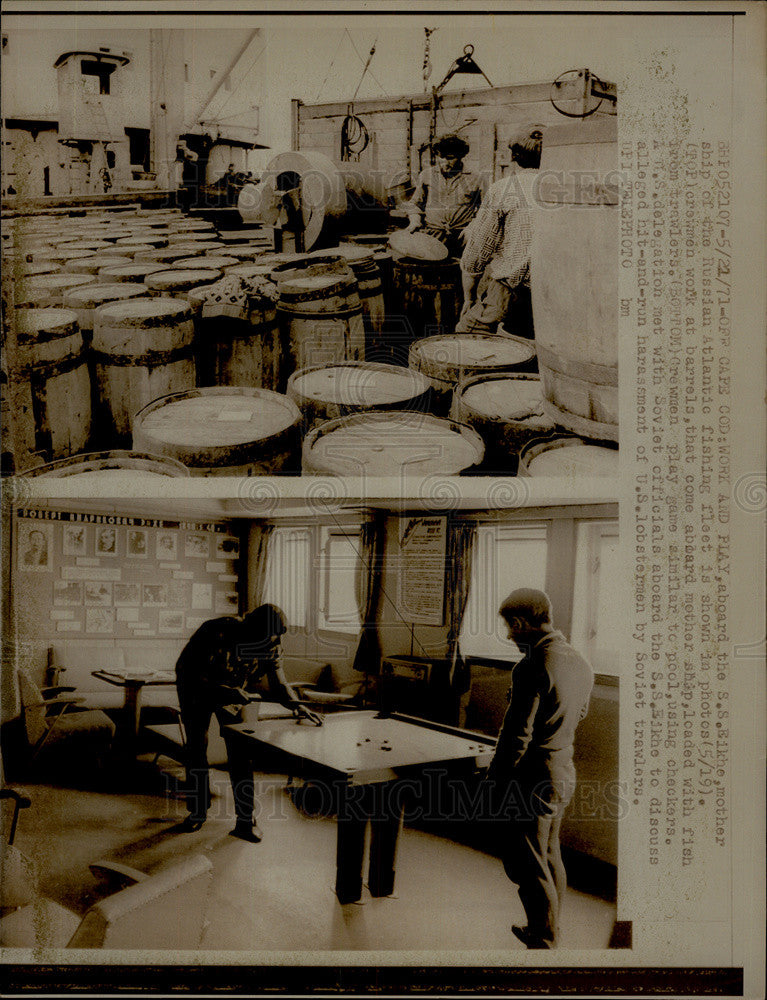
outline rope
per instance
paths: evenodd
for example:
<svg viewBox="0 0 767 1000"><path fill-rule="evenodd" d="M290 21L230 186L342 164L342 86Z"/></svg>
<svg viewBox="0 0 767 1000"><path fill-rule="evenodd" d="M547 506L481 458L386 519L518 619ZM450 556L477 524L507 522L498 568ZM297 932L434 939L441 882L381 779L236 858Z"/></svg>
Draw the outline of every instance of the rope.
<svg viewBox="0 0 767 1000"><path fill-rule="evenodd" d="M338 55L346 34L349 32L345 28L338 46L329 66L326 76L321 85L316 98L314 99L316 104L319 100L320 95L329 77L331 71Z"/></svg>

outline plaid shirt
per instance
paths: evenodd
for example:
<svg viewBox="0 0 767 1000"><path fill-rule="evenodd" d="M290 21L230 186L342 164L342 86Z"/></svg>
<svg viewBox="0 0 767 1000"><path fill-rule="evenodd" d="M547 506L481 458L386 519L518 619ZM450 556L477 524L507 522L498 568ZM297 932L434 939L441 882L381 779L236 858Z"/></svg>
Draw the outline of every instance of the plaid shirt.
<svg viewBox="0 0 767 1000"><path fill-rule="evenodd" d="M480 275L487 269L491 278L502 281L512 287L528 282L532 236L531 206L533 201L533 187L539 171L528 169L511 173L492 184L483 200L478 214L466 233L466 246L461 261L461 268L466 274Z"/></svg>

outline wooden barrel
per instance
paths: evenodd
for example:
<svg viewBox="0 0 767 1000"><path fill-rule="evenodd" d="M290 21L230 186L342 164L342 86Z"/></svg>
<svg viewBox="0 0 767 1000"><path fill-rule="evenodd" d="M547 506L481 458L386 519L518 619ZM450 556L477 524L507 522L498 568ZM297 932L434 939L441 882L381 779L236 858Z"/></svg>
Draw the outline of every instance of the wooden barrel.
<svg viewBox="0 0 767 1000"><path fill-rule="evenodd" d="M416 372L397 366L364 362L345 362L340 364L313 367L294 372L288 381L287 394L299 407L303 413L305 431L312 429L320 423L354 413L375 410L417 410L425 413L429 409L431 392L428 380Z"/></svg>
<svg viewBox="0 0 767 1000"><path fill-rule="evenodd" d="M170 266L172 269L183 268L212 268L221 271L228 268L241 265L241 261L237 258L221 254L204 255L195 257L187 257L173 262Z"/></svg>
<svg viewBox="0 0 767 1000"><path fill-rule="evenodd" d="M112 246L101 251L99 256L112 258L113 257L129 258L133 260L142 259L144 254L157 253L162 253L162 250L157 250L148 244L121 245L113 244Z"/></svg>
<svg viewBox="0 0 767 1000"><path fill-rule="evenodd" d="M209 268L175 268L155 272L147 275L144 282L150 295L167 296L182 296L192 289L214 283L222 277L222 271Z"/></svg>
<svg viewBox="0 0 767 1000"><path fill-rule="evenodd" d="M186 240L182 242L171 242L169 237L168 251L183 251L182 256L195 256L212 251L221 252L225 249L225 245L221 241L213 240Z"/></svg>
<svg viewBox="0 0 767 1000"><path fill-rule="evenodd" d="M454 392L450 416L457 421L467 424L477 430L485 444L484 470L491 474L516 474L518 469L519 451L528 441L554 431L554 422L544 414L541 380L538 374L499 371L492 374L482 374L461 381Z"/></svg>
<svg viewBox="0 0 767 1000"><path fill-rule="evenodd" d="M388 358L387 345L382 342L386 315L381 272L373 250L364 246L347 243L332 248L332 253L337 254L346 260L358 282L358 292L361 301L366 335L366 359Z"/></svg>
<svg viewBox="0 0 767 1000"><path fill-rule="evenodd" d="M143 249L147 246L150 246L159 249L166 246L168 242L167 236L157 231L148 231L139 235L122 236L117 238L114 246L139 247Z"/></svg>
<svg viewBox="0 0 767 1000"><path fill-rule="evenodd" d="M77 239L60 245L61 249L67 251L88 251L92 253L101 250L110 246L110 243L101 239Z"/></svg>
<svg viewBox="0 0 767 1000"><path fill-rule="evenodd" d="M54 308L15 310L17 346L11 370L9 392L20 437L16 452L19 471L39 462L67 456L83 450L88 440L91 428L91 400L86 348L77 325L77 315L73 310Z"/></svg>
<svg viewBox="0 0 767 1000"><path fill-rule="evenodd" d="M484 448L480 437L472 428L433 415L408 411L387 411L355 414L321 424L306 436L303 447L302 468L304 473L311 474L364 477L401 477L407 475L455 475L469 471L482 461Z"/></svg>
<svg viewBox="0 0 767 1000"><path fill-rule="evenodd" d="M206 286L192 291L186 296L197 311L198 336L197 341L197 386L251 386L277 391L284 381L280 376L282 364L280 331L275 304L258 295L251 298L249 307L235 314L214 300L208 300L205 295Z"/></svg>
<svg viewBox="0 0 767 1000"><path fill-rule="evenodd" d="M453 332L460 316L463 300L461 273L457 261L420 261L392 255L392 293L394 312L404 323L401 339L400 353L404 352L414 339Z"/></svg>
<svg viewBox="0 0 767 1000"><path fill-rule="evenodd" d="M247 476L297 471L300 442L299 434L300 412L293 402L283 395L255 387L222 387L218 386L177 393L155 400L137 413L133 423L133 447L174 458L182 462L193 475L228 475Z"/></svg>
<svg viewBox="0 0 767 1000"><path fill-rule="evenodd" d="M565 435L530 441L521 451L519 462L519 474L523 476L565 476L569 478L585 477L617 477L619 473L619 455L617 447L570 435Z"/></svg>
<svg viewBox="0 0 767 1000"><path fill-rule="evenodd" d="M62 270L66 273L81 273L98 275L99 271L106 267L117 266L124 264L131 263L131 258L128 256L104 256L98 253L90 257L84 259L70 260L63 265Z"/></svg>
<svg viewBox="0 0 767 1000"><path fill-rule="evenodd" d="M136 253L133 260L137 263L154 263L163 264L169 266L176 261L191 256L202 255L203 251L199 251L199 254L190 253L182 249L172 248L171 247L159 249L150 249Z"/></svg>
<svg viewBox="0 0 767 1000"><path fill-rule="evenodd" d="M133 282L144 283L146 277L158 271L167 270L165 264L144 262L128 262L117 264L110 263L106 266L102 266L97 275L98 283Z"/></svg>
<svg viewBox="0 0 767 1000"><path fill-rule="evenodd" d="M529 370L535 359L535 350L530 342L520 338L487 334L454 334L446 336L435 336L422 339L412 343L409 354L409 366L427 377L432 384L435 412L443 414L449 412L452 401L453 391L462 379L481 374L488 374L499 369L523 371Z"/></svg>
<svg viewBox="0 0 767 1000"><path fill-rule="evenodd" d="M599 119L548 128L542 151L538 203L534 208L534 236L531 257L531 290L538 360L548 410L559 425L584 436L618 441L618 264L619 214L617 126L615 119Z"/></svg>
<svg viewBox="0 0 767 1000"><path fill-rule="evenodd" d="M361 303L356 290L356 282L351 274L317 274L285 281L279 284L278 317L281 322L284 366L280 377L285 380L296 370L317 365L364 359L365 337Z"/></svg>
<svg viewBox="0 0 767 1000"><path fill-rule="evenodd" d="M193 308L184 299L150 297L104 305L97 309L94 318L93 350L100 407L97 427L108 445L120 446L130 441L132 418L137 411L158 397L194 387L195 381Z"/></svg>
<svg viewBox="0 0 767 1000"><path fill-rule="evenodd" d="M13 258L9 261L3 260L3 266L8 267L13 274L15 279L18 280L44 274L55 274L62 270L60 263L49 261L31 262Z"/></svg>
<svg viewBox="0 0 767 1000"><path fill-rule="evenodd" d="M127 282L107 284L98 282L66 290L64 297L64 307L72 310L77 314L78 324L86 344L90 344L92 339L95 310L99 307L107 303L127 300L147 295L147 289L142 285Z"/></svg>
<svg viewBox="0 0 767 1000"><path fill-rule="evenodd" d="M63 304L63 296L68 289L95 282L95 276L88 274L76 274L60 272L51 274L34 275L17 282L14 291L16 307L41 308L61 308Z"/></svg>
<svg viewBox="0 0 767 1000"><path fill-rule="evenodd" d="M44 255L45 259L53 260L62 264L62 266L68 262L88 259L93 256L97 251L86 249L69 249L65 246L59 246ZM33 259L40 259L40 255L35 254Z"/></svg>
<svg viewBox="0 0 767 1000"><path fill-rule="evenodd" d="M226 254L237 258L242 261L255 261L269 253L270 248L263 244L245 243L247 244L232 244L226 243Z"/></svg>
<svg viewBox="0 0 767 1000"><path fill-rule="evenodd" d="M69 481L76 481L79 486L108 487L128 491L134 488L136 483L145 483L149 486L159 478L176 478L189 477L189 470L181 463L169 458L128 450L109 451L85 453L29 469L22 475L26 478L65 478Z"/></svg>

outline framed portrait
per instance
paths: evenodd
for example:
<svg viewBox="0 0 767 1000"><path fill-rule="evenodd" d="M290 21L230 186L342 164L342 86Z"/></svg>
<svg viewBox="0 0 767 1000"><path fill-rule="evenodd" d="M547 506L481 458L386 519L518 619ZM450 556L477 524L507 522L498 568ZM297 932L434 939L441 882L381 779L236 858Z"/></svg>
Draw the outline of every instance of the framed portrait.
<svg viewBox="0 0 767 1000"><path fill-rule="evenodd" d="M199 532L195 533L187 533L185 541L185 556L193 558L203 558L208 559L210 556L210 536L204 533Z"/></svg>
<svg viewBox="0 0 767 1000"><path fill-rule="evenodd" d="M129 558L148 558L148 532L143 529L127 529L126 554Z"/></svg>
<svg viewBox="0 0 767 1000"><path fill-rule="evenodd" d="M216 536L215 543L215 554L216 558L235 559L239 557L239 539L230 535Z"/></svg>
<svg viewBox="0 0 767 1000"><path fill-rule="evenodd" d="M136 583L114 583L113 588L113 602L115 607L139 607L141 603L140 585Z"/></svg>
<svg viewBox="0 0 767 1000"><path fill-rule="evenodd" d="M41 523L36 521L19 519L19 536L17 550L17 565L20 570L31 571L51 571L52 565L53 524L47 523Z"/></svg>
<svg viewBox="0 0 767 1000"><path fill-rule="evenodd" d="M155 553L157 561L175 561L178 557L178 537L176 532L167 530L161 530L156 533L155 542Z"/></svg>
<svg viewBox="0 0 767 1000"><path fill-rule="evenodd" d="M113 608L97 607L86 608L86 632L93 634L112 634L114 630L115 613Z"/></svg>
<svg viewBox="0 0 767 1000"><path fill-rule="evenodd" d="M175 634L184 631L184 612L173 610L160 610L158 617L158 630L160 634Z"/></svg>
<svg viewBox="0 0 767 1000"><path fill-rule="evenodd" d="M113 557L117 555L117 529L111 525L101 525L96 527L95 532L95 555Z"/></svg>
<svg viewBox="0 0 767 1000"><path fill-rule="evenodd" d="M112 607L112 590L113 586L111 582L95 581L84 581L83 585L84 591L84 602L86 607Z"/></svg>
<svg viewBox="0 0 767 1000"><path fill-rule="evenodd" d="M144 584L142 588L142 604L146 607L166 607L168 602L167 591L167 586L160 584Z"/></svg>
<svg viewBox="0 0 767 1000"><path fill-rule="evenodd" d="M63 543L62 541L63 553L66 556L86 556L87 534L87 530L85 525L77 524L66 524L63 528Z"/></svg>

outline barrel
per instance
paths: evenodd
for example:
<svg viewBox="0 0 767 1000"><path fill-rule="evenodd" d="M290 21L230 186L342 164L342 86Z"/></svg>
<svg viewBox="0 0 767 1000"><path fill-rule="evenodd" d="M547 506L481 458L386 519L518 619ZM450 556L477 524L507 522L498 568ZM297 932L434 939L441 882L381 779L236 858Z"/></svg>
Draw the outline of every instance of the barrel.
<svg viewBox="0 0 767 1000"><path fill-rule="evenodd" d="M463 301L461 274L459 265L455 260L437 261L420 261L392 255L392 296L394 311L404 325L399 337L402 343L394 346L398 354L404 356L410 343L414 340L433 335L452 333L458 323Z"/></svg>
<svg viewBox="0 0 767 1000"><path fill-rule="evenodd" d="M222 271L209 268L175 268L155 272L147 275L144 282L150 295L169 296L182 296L192 289L214 283L222 277Z"/></svg>
<svg viewBox="0 0 767 1000"><path fill-rule="evenodd" d="M96 278L99 283L132 282L144 283L146 277L158 271L167 270L166 265L158 263L128 261L118 264L109 263L108 266L102 266Z"/></svg>
<svg viewBox="0 0 767 1000"><path fill-rule="evenodd" d="M99 256L114 258L112 257L128 258L134 260L144 254L163 252L147 244L121 245L113 244L113 245L99 252Z"/></svg>
<svg viewBox="0 0 767 1000"><path fill-rule="evenodd" d="M488 334L453 334L448 336L433 336L419 340L412 344L409 353L409 366L427 377L431 382L434 398L434 412L442 414L449 412L452 401L453 391L461 379L480 374L488 374L499 369L523 371L529 370L535 359L535 350L531 343L521 338Z"/></svg>
<svg viewBox="0 0 767 1000"><path fill-rule="evenodd" d="M65 246L59 246L52 250L39 254L35 253L33 256L35 260L40 259L46 259L58 262L63 265L70 261L88 259L94 255L97 251L90 249L69 249Z"/></svg>
<svg viewBox="0 0 767 1000"><path fill-rule="evenodd" d="M202 256L203 250L196 251L177 247L170 248L154 249L151 248L138 252L134 255L134 259L137 263L141 262L156 263L163 264L169 266L174 262L190 256Z"/></svg>
<svg viewBox="0 0 767 1000"><path fill-rule="evenodd" d="M168 240L166 235L158 232L148 231L139 235L125 236L118 237L115 242L115 246L138 247L144 248L150 246L158 249L167 245Z"/></svg>
<svg viewBox="0 0 767 1000"><path fill-rule="evenodd" d="M177 393L156 399L137 413L133 422L133 448L178 459L195 475L228 475L247 476L297 471L300 449L300 412L294 403L283 395L268 390L251 387L226 387L216 386Z"/></svg>
<svg viewBox="0 0 767 1000"><path fill-rule="evenodd" d="M383 343L383 335L386 316L381 271L372 250L363 246L346 243L333 248L330 253L339 255L346 260L358 283L358 293L361 300L366 337L365 357L369 359L388 357L387 345Z"/></svg>
<svg viewBox="0 0 767 1000"><path fill-rule="evenodd" d="M618 280L619 194L615 180L618 167L617 122L610 118L548 128L541 157L539 193L533 216L534 229L530 280L538 360L548 410L558 425L586 437L618 441Z"/></svg>
<svg viewBox="0 0 767 1000"><path fill-rule="evenodd" d="M340 274L317 274L279 283L278 318L281 324L283 365L281 376L285 380L296 370L320 364L333 364L343 361L364 359L365 335L361 304L353 276Z"/></svg>
<svg viewBox="0 0 767 1000"><path fill-rule="evenodd" d="M450 420L427 414L409 411L359 413L329 421L318 426L306 436L303 447L302 468L304 473L311 474L364 477L393 477L461 474L474 468L482 461L484 449L480 436L473 429Z"/></svg>
<svg viewBox="0 0 767 1000"><path fill-rule="evenodd" d="M519 451L528 441L554 431L554 422L544 414L540 376L536 374L499 371L491 374L476 375L461 381L454 392L450 414L453 419L473 427L481 436L485 445L485 457L482 468L489 473L516 475L518 468Z"/></svg>
<svg viewBox="0 0 767 1000"><path fill-rule="evenodd" d="M225 245L221 241L213 240L188 240L176 242L172 242L169 236L168 251L183 251L182 256L194 256L212 251L220 252L225 249Z"/></svg>
<svg viewBox="0 0 767 1000"><path fill-rule="evenodd" d="M96 253L95 255L84 259L76 260L70 260L63 265L62 270L66 273L81 273L98 275L99 271L106 267L117 266L131 262L130 256L106 256Z"/></svg>
<svg viewBox="0 0 767 1000"><path fill-rule="evenodd" d="M617 477L619 473L618 447L571 435L564 435L530 441L521 451L519 462L519 475L530 477L537 476L596 477Z"/></svg>
<svg viewBox="0 0 767 1000"><path fill-rule="evenodd" d="M86 344L90 343L92 339L95 310L106 303L126 300L147 295L147 290L144 286L134 283L123 282L110 284L100 283L95 283L73 288L66 291L64 295L64 307L72 310L77 314L79 327Z"/></svg>
<svg viewBox="0 0 767 1000"><path fill-rule="evenodd" d="M174 478L189 477L189 470L181 463L169 458L128 450L109 451L85 453L32 468L23 473L24 478L66 478L69 482L76 481L78 486L119 488L121 492L134 489L137 483L145 483L149 487L160 478Z"/></svg>
<svg viewBox="0 0 767 1000"><path fill-rule="evenodd" d="M15 306L20 307L43 308L62 308L64 294L68 289L95 282L95 276L88 274L75 274L59 272L51 274L33 275L17 282L15 288Z"/></svg>
<svg viewBox="0 0 767 1000"><path fill-rule="evenodd" d="M60 263L49 261L31 262L13 258L9 261L3 260L3 267L9 267L13 273L16 280L47 274L55 274L62 270Z"/></svg>
<svg viewBox="0 0 767 1000"><path fill-rule="evenodd" d="M206 254L201 256L183 258L174 262L169 266L173 269L182 268L212 268L221 271L227 268L239 266L242 262L237 258L220 254L214 254L208 255Z"/></svg>
<svg viewBox="0 0 767 1000"><path fill-rule="evenodd" d="M84 449L89 437L91 426L90 382L87 365L87 353L74 311L60 308L31 308L15 310L17 343L9 390L19 435L16 451L19 470L41 460L48 461L73 454Z"/></svg>
<svg viewBox="0 0 767 1000"><path fill-rule="evenodd" d="M60 248L65 251L88 251L92 253L101 250L110 246L110 243L102 239L77 239L60 245Z"/></svg>
<svg viewBox="0 0 767 1000"><path fill-rule="evenodd" d="M294 372L288 381L287 394L298 406L304 415L304 430L310 430L322 422L355 413L373 410L415 410L426 412L429 408L431 392L428 380L413 370L387 364L351 361L327 366L316 366Z"/></svg>
<svg viewBox="0 0 767 1000"><path fill-rule="evenodd" d="M120 446L130 440L132 416L152 400L170 393L192 388L195 383L193 308L184 299L152 297L108 304L97 308L94 319L93 349L99 402L98 427L110 445Z"/></svg>

